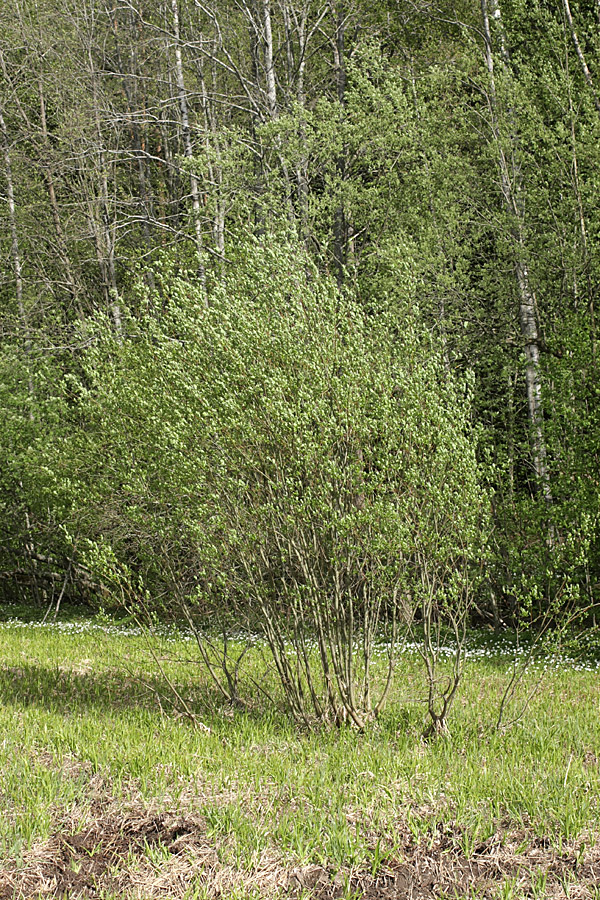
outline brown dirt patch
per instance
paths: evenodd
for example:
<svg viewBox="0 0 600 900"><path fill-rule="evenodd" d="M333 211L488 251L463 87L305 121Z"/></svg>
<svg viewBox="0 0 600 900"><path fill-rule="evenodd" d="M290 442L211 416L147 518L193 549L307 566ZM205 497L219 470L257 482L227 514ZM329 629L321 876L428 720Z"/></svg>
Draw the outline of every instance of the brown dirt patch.
<svg viewBox="0 0 600 900"><path fill-rule="evenodd" d="M98 801L85 812L65 820L48 840L32 848L20 865L10 864L0 871L0 900L59 900L90 900L106 896L148 900L155 898L183 898L192 886L202 886L209 897L220 898L249 895L270 898L341 900L353 897L368 900L433 900L437 898L468 897L497 900L505 883L512 883L515 897L554 900L589 900L598 896L595 890L600 884L600 840L588 835L559 850L529 830L515 831L500 827L495 834L466 855L462 831L451 825L437 828L417 843L408 830L400 829L400 852L375 874L348 869L341 871L314 865L291 868L268 852L256 857L245 871L223 862L213 839L208 837L202 816L166 812L137 803L125 809L106 799Z"/></svg>
<svg viewBox="0 0 600 900"><path fill-rule="evenodd" d="M551 846L549 841L537 838L528 832L508 832L501 829L467 856L461 848L461 835L457 828L450 827L442 833L438 832L417 844L407 837L401 857L387 863L377 876L356 872L339 873L333 877L327 870L316 866L299 869L292 873L289 884L292 897L299 898L309 893L316 900L339 900L350 897L368 900L433 900L437 898L480 898L484 900L499 900L503 884L512 884L515 897L551 900L589 900L598 896L596 890L600 885L600 843L597 839L590 845L588 836L587 849L582 850L582 840L559 851Z"/></svg>
<svg viewBox="0 0 600 900"><path fill-rule="evenodd" d="M35 847L27 854L22 867L10 866L0 873L0 900L11 900L15 897L96 897L101 891L118 893L134 886L123 882L131 881L131 869L137 869L140 858L147 859L152 849L164 849L165 856L178 854L178 842L182 837L191 843L200 833L197 822L169 819L160 814L149 814L144 810L136 812L131 810L125 815L101 815L85 824L79 831L73 831L68 828L58 830L46 841Z"/></svg>
<svg viewBox="0 0 600 900"><path fill-rule="evenodd" d="M274 894L280 872L266 853L256 860L252 871L242 872L222 863L215 843L206 836L205 824L201 816L173 814L152 809L140 804L122 810L116 802L100 800L85 814L80 810L80 822L73 813L48 839L31 848L19 865L12 863L0 869L0 900L67 900L89 900L108 896L147 900L184 897L190 886L205 886L211 897L228 897L233 890L258 889L266 895Z"/></svg>

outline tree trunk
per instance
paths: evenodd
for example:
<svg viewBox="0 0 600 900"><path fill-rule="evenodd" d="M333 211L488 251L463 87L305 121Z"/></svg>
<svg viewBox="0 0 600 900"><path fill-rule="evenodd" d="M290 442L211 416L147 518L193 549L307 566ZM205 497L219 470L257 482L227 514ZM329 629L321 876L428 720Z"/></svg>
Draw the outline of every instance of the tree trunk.
<svg viewBox="0 0 600 900"><path fill-rule="evenodd" d="M563 0L563 6L566 18L568 23L572 41L574 45L584 77L590 89L597 112L600 114L600 99L597 94L591 73L587 64L585 56L577 35L570 7L569 0ZM599 18L600 16L600 6L599 8Z"/></svg>
<svg viewBox="0 0 600 900"><path fill-rule="evenodd" d="M24 303L23 280L21 255L18 236L16 217L16 208L9 139L6 125L1 106L0 109L0 130L5 167L5 172L11 242L11 253L15 278L15 290L18 315L24 338L25 355L29 356L31 352L31 338ZM31 372L28 372L28 391L31 402L34 396L34 387ZM30 420L34 419L32 403L30 406L28 414Z"/></svg>
<svg viewBox="0 0 600 900"><path fill-rule="evenodd" d="M76 280L70 258L66 239L62 223L50 161L50 143L47 124L45 96L41 76L38 82L42 141L43 153L42 164L44 180L46 185L56 237L56 245L65 275L67 287L80 317L83 315L80 299L84 289Z"/></svg>
<svg viewBox="0 0 600 900"><path fill-rule="evenodd" d="M194 156L191 136L188 101L184 78L180 31L180 21L178 0L171 0L174 40L175 72L182 127L182 132L185 158L191 161ZM198 276L206 297L206 278L203 257L204 246L201 222L201 204L199 187L197 178L191 169L189 175L193 214L193 220L198 260Z"/></svg>
<svg viewBox="0 0 600 900"><path fill-rule="evenodd" d="M345 19L342 3L334 11L336 19L335 26L335 35L333 43L335 76L337 95L340 105L345 106L346 84L347 80L344 57L345 43ZM333 231L334 245L333 251L334 263L338 284L342 284L345 275L348 232L348 226L343 201L340 202L334 213ZM341 157L337 161L337 168L341 182L345 180L346 160L346 148L344 147Z"/></svg>
<svg viewBox="0 0 600 900"><path fill-rule="evenodd" d="M519 322L525 352L527 402L530 428L532 459L539 490L548 502L552 502L552 496L547 465L547 454L543 421L544 417L540 360L540 339L535 298L531 285L528 267L524 233L523 196L522 178L516 157L518 149L517 130L508 110L509 129L503 129L502 116L496 88L493 47L489 11L490 7L499 31L502 63L505 67L509 60L508 51L503 33L500 8L496 0L481 0L486 65L489 77L489 104L492 127L498 155L498 164L504 208L509 219L514 250L514 261L516 284L519 303ZM512 157L507 159L506 145Z"/></svg>
<svg viewBox="0 0 600 900"><path fill-rule="evenodd" d="M16 220L16 209L9 138L2 110L0 107L0 131L2 138L2 147L4 159L10 233L11 237L11 251L15 280L15 288L18 314L23 327L27 332L26 318L24 305L22 267Z"/></svg>
<svg viewBox="0 0 600 900"><path fill-rule="evenodd" d="M273 41L271 17L270 0L262 0L262 19L264 38L264 58L266 86L267 107L269 118L273 119L277 117L278 113L277 94L275 77L274 60Z"/></svg>
<svg viewBox="0 0 600 900"><path fill-rule="evenodd" d="M130 59L129 74L125 70L123 64L117 24L116 9L111 12L111 25L115 43L115 49L117 62L130 121L132 147L137 166L139 193L136 203L141 209L142 228L146 248L150 248L152 243L151 229L152 213L152 203L148 187L148 181L146 171L147 166L144 143L140 130L138 111L136 107L136 84L139 75L137 61L137 39L135 23L135 13L132 7L129 12L130 37L126 39L130 49ZM148 270L145 274L145 281L152 290L155 286L154 273Z"/></svg>

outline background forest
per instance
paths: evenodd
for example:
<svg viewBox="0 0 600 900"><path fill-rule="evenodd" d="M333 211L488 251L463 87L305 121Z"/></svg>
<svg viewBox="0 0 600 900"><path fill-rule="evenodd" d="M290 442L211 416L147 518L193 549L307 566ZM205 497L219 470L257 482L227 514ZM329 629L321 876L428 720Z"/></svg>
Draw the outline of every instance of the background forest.
<svg viewBox="0 0 600 900"><path fill-rule="evenodd" d="M304 704L286 667L282 628L324 632L346 712L359 710L344 656L356 618L364 637L401 621L506 624L547 622L566 610L590 610L599 593L598 515L600 456L596 306L600 276L600 70L600 6L596 0L376 0L35 0L5 0L0 10L0 342L0 589L5 600L29 599L56 606L63 598L105 607L118 598L164 610L261 621L293 704Z"/></svg>

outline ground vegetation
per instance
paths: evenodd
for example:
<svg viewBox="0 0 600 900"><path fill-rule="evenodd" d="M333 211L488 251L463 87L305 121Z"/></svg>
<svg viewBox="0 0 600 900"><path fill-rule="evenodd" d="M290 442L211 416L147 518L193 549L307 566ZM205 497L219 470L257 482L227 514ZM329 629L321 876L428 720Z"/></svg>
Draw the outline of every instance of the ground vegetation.
<svg viewBox="0 0 600 900"><path fill-rule="evenodd" d="M464 702L478 722L468 678L470 628L518 635L513 668L492 688L496 736L546 715L535 703L540 663L570 643L575 655L594 646L600 576L598 523L600 472L597 301L600 274L598 4L587 0L435 0L164 0L6 0L0 11L0 591L1 604L26 603L51 623L68 603L104 616L127 615L147 641L155 701L191 725L209 727L156 635L167 624L190 629L197 684L232 714L257 715L257 691L272 716L286 716L303 734L341 731L348 742L386 728L412 688L422 737L442 747L465 726ZM108 839L136 855L141 841L155 842L147 813L126 839L109 824ZM2 676L15 683L46 689L33 663L7 663ZM85 841L58 844L69 867L89 848ZM181 837L170 811L162 820L167 849ZM394 731L415 739L412 712ZM407 648L416 650L420 675L405 661ZM340 818L347 863L354 847ZM567 842L591 820L561 830ZM575 755L563 770L563 803Z"/></svg>

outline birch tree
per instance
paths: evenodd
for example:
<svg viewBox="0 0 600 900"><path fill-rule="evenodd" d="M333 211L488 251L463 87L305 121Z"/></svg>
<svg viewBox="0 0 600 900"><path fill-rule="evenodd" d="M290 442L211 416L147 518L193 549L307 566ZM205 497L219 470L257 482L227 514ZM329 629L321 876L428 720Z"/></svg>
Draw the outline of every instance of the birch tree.
<svg viewBox="0 0 600 900"><path fill-rule="evenodd" d="M181 117L181 125L184 149L186 159L191 162L194 156L191 133L189 106L184 75L181 38L179 4L178 0L171 0L173 36L173 50L175 62L175 72L179 105ZM191 167L189 177L193 216L193 225L195 234L199 279L205 290L205 268L203 259L204 243L202 231L200 190L197 178Z"/></svg>
<svg viewBox="0 0 600 900"><path fill-rule="evenodd" d="M27 321L24 302L23 281L23 269L17 225L15 196L10 147L10 141L2 108L0 105L0 134L5 172L9 226L10 230L10 243L15 285L15 293L19 318L23 330L26 335L26 345L29 345Z"/></svg>
<svg viewBox="0 0 600 900"><path fill-rule="evenodd" d="M592 96L596 110L600 115L600 98L597 93L595 83L587 63L586 57L579 38L571 10L569 0L563 0L563 6L564 12L569 29L571 37L584 77Z"/></svg>
<svg viewBox="0 0 600 900"><path fill-rule="evenodd" d="M500 67L504 79L510 81L510 58L503 26L499 0L481 0L485 61L489 77L488 98L490 121L496 151L503 206L510 224L514 256L514 268L519 310L519 322L525 352L527 401L531 435L533 464L540 491L549 503L552 499L547 460L547 450L544 429L544 411L540 362L540 336L536 300L530 277L524 213L525 195L519 153L518 123L513 110L506 108L497 90L496 67ZM494 19L497 39L493 39L490 17Z"/></svg>

